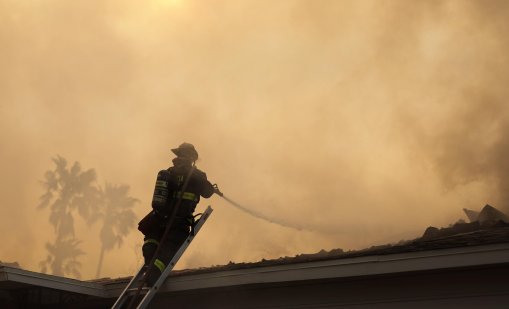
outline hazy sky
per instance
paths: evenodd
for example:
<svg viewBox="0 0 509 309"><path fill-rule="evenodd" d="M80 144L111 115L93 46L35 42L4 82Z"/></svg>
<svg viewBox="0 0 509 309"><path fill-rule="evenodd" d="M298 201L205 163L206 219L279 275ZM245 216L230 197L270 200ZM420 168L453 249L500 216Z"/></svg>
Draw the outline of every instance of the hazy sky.
<svg viewBox="0 0 509 309"><path fill-rule="evenodd" d="M39 270L38 263L47 256L43 245L54 238L46 210L36 210L44 172L52 167L51 158L58 155L97 171L100 185L106 182L130 184L132 195L141 201L134 209L139 219L149 211L156 173L171 164L171 149L184 141L193 143L201 155L197 165L232 199L270 217L312 230L301 231L277 226L246 215L215 196L200 203L200 210L210 203L216 210L178 266L182 268L256 260L336 248L353 249L418 237L428 225L445 226L463 217L462 208L480 209L486 202L501 209L509 210L509 57L509 2L505 1L294 0L212 1L170 0L126 1L0 0L0 225L0 261L17 261L26 269ZM106 253L103 275L114 277L133 274L140 260L141 235L133 230L122 248ZM77 238L83 239L83 278L93 277L100 249L97 226L91 231L78 223Z"/></svg>

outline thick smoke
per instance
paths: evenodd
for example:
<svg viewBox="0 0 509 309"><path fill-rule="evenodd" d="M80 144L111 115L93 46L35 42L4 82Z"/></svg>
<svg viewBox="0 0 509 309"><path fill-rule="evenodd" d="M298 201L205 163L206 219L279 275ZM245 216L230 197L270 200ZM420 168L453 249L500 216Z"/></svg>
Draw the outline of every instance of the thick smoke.
<svg viewBox="0 0 509 309"><path fill-rule="evenodd" d="M191 0L105 1L24 1L0 0L0 213L1 261L18 261L26 269L39 270L37 264L45 255L44 245L53 234L45 213L35 211L39 196L43 193L39 183L56 153L96 170L102 182L129 184L131 195L140 199L133 212L141 219L150 209L150 200L157 171L171 164L170 149L185 141L195 144L200 154L199 166L222 191L251 212L302 230L289 229L244 215L217 197L200 202L200 208L212 203L214 213L181 262L179 267L194 267L238 261L249 261L335 248L353 249L419 236L428 225L443 226L460 219L462 208L480 209L486 202L508 210L509 113L507 109L509 8L507 1L324 1L195 1ZM103 274L110 277L132 274L139 263L140 234L130 233L121 248L110 251L104 258ZM94 276L100 252L99 232L76 222L76 236L83 240L82 272L85 279Z"/></svg>
<svg viewBox="0 0 509 309"><path fill-rule="evenodd" d="M509 81L509 62L504 55L509 47L509 39L501 33L509 31L509 3L502 1L493 1L488 4L474 1L464 3L448 2L445 7L460 9L469 22L464 24L467 34L452 32L447 36L447 47L457 47L443 53L445 57L437 59L435 80L429 85L442 90L436 93L431 92L424 100L431 106L419 110L424 113L418 115L411 108L417 108L422 103L412 102L402 109L401 119L405 126L400 129L409 129L416 144L417 156L429 161L435 171L443 181L446 190L453 191L469 190L480 186L485 187L483 194L485 201L509 212L509 166L507 158L509 157L509 90L506 86Z"/></svg>

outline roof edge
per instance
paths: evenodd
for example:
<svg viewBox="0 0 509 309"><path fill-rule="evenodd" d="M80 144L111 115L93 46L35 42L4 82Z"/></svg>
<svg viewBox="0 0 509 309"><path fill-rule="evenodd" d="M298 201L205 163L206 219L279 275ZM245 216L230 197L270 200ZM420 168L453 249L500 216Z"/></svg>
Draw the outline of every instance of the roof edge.
<svg viewBox="0 0 509 309"><path fill-rule="evenodd" d="M96 283L82 281L74 279L39 273L21 269L5 266L0 266L0 281L7 281L49 288L65 291L100 297L108 297L103 285Z"/></svg>
<svg viewBox="0 0 509 309"><path fill-rule="evenodd" d="M501 244L435 250L384 255L380 255L305 262L285 265L263 266L245 269L225 270L210 273L192 274L184 274L169 277L160 289L163 292L167 292L257 284L278 283L339 278L351 278L367 276L430 270L450 269L464 267L485 266L509 263L509 243ZM120 282L105 285L110 297L118 296L125 284Z"/></svg>

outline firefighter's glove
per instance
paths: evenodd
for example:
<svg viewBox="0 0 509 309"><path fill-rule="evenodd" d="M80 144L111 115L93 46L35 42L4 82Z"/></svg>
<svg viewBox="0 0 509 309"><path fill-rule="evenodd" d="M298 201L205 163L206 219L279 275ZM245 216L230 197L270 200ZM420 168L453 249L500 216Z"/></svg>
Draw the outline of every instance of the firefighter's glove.
<svg viewBox="0 0 509 309"><path fill-rule="evenodd" d="M215 193L219 195L219 196L223 196L223 194L219 189L217 184L213 184L214 192Z"/></svg>

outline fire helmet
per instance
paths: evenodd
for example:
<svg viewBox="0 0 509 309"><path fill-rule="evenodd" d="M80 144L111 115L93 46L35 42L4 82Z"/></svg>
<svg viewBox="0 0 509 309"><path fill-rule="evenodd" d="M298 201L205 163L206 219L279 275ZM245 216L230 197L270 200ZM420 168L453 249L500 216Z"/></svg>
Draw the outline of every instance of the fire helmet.
<svg viewBox="0 0 509 309"><path fill-rule="evenodd" d="M171 149L172 152L179 157L190 159L195 162L198 158L198 154L196 150L192 144L184 142L177 148Z"/></svg>

